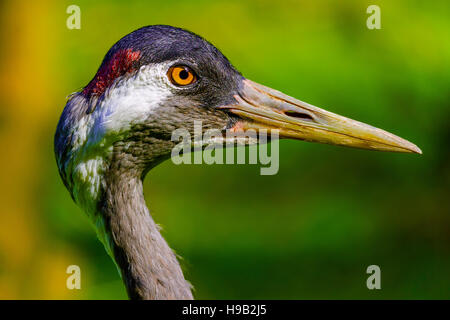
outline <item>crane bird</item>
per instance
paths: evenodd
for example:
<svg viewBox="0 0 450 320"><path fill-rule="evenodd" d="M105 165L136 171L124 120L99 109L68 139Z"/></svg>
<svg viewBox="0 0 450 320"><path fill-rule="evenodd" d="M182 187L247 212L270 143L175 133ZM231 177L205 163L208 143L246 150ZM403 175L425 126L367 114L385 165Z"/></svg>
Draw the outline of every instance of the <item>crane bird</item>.
<svg viewBox="0 0 450 320"><path fill-rule="evenodd" d="M130 299L193 299L191 285L184 277L176 256L162 236L145 203L143 192L143 180L150 169L170 157L175 142L171 140L171 133L178 128L192 132L194 120L201 120L204 129L217 129L224 133L221 143L226 143L225 133L233 131L278 129L279 137L383 151L422 153L417 146L401 138L382 130L324 110L293 98L280 92L244 78L218 49L201 37L186 30L164 25L155 25L141 28L125 36L110 48L92 80L80 91L70 95L59 121L54 140L55 153L60 176L76 204L85 211L94 225L98 236L116 265L125 285ZM233 141L238 143L240 138L236 136Z"/></svg>

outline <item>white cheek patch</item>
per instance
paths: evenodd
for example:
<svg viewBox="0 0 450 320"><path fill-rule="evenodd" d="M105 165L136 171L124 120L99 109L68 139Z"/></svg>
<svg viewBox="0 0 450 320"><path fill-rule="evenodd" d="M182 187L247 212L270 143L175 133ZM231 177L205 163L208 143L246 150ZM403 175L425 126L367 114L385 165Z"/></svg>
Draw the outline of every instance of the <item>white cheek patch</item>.
<svg viewBox="0 0 450 320"><path fill-rule="evenodd" d="M118 134L129 130L132 125L144 122L150 114L163 104L166 98L172 95L166 74L168 67L167 63L143 66L136 75L128 79L122 81L119 85L108 90L103 101L97 106L94 112L96 111L94 128L96 135L102 135L111 133Z"/></svg>
<svg viewBox="0 0 450 320"><path fill-rule="evenodd" d="M76 200L86 211L91 212L95 210L95 204L98 199L100 190L102 186L104 173L107 167L107 159L112 150L113 143L121 138L133 125L145 122L148 117L157 110L172 93L170 84L166 74L169 67L168 63L143 66L137 74L127 79L122 79L107 89L104 96L92 113L85 116L80 120L74 131L73 151L76 165L71 172L74 184L73 193Z"/></svg>

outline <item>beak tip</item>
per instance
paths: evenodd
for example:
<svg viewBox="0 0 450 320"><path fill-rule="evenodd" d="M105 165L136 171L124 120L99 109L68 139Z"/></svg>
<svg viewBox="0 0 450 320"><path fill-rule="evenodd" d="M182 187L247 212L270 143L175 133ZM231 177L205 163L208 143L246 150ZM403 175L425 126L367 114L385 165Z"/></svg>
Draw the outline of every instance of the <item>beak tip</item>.
<svg viewBox="0 0 450 320"><path fill-rule="evenodd" d="M406 146L402 147L406 149L404 150L409 153L420 154L422 154L422 150L414 144L409 142L408 141L408 145L405 147Z"/></svg>
<svg viewBox="0 0 450 320"><path fill-rule="evenodd" d="M418 154L422 154L422 150L416 146L414 144L415 149L414 147L413 152Z"/></svg>

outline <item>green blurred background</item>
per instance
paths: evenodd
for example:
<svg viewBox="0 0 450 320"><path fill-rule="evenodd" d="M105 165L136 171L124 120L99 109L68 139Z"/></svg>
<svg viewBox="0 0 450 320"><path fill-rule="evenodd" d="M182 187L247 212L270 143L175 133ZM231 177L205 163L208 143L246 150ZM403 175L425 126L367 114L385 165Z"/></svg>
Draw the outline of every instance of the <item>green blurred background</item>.
<svg viewBox="0 0 450 320"><path fill-rule="evenodd" d="M123 299L126 294L115 267L105 252L83 212L74 204L59 178L53 154L53 134L67 95L83 87L94 75L105 53L122 36L144 25L165 24L186 28L203 36L217 46L246 77L326 109L385 129L416 143L423 151L423 155L381 153L283 140L280 145L280 170L276 176L261 176L256 165L175 165L168 160L150 172L145 182L146 199L156 221L162 225L165 238L181 257L186 276L194 285L196 298L256 299L261 298L311 299L450 298L450 124L450 3L446 1L242 1L78 1L3 1L0 5L0 177L1 222L0 227L0 298L15 299ZM81 290L66 290L66 267L72 264L80 265L82 274ZM381 290L368 290L366 269L371 263L382 267ZM81 30L68 30L66 9L71 3L81 7ZM381 7L381 30L368 30L366 9L371 3Z"/></svg>

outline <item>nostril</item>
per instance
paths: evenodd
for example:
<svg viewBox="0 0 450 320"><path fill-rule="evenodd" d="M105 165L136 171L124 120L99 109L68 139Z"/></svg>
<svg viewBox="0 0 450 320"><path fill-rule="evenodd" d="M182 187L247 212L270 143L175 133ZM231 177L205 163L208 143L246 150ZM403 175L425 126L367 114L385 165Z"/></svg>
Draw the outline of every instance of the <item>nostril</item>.
<svg viewBox="0 0 450 320"><path fill-rule="evenodd" d="M284 113L288 116L296 118L298 118L306 120L314 120L312 116L308 114L304 113L302 113L294 111L285 111Z"/></svg>

